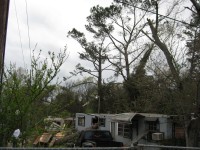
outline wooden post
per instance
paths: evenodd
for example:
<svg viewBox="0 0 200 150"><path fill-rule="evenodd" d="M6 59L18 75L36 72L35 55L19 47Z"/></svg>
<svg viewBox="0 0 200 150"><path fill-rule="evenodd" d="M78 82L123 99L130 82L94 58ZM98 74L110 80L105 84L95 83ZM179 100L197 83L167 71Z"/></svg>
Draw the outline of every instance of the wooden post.
<svg viewBox="0 0 200 150"><path fill-rule="evenodd" d="M10 0L0 0L0 83L2 83L3 72L4 64L5 49L6 41L7 28L8 20L9 4Z"/></svg>

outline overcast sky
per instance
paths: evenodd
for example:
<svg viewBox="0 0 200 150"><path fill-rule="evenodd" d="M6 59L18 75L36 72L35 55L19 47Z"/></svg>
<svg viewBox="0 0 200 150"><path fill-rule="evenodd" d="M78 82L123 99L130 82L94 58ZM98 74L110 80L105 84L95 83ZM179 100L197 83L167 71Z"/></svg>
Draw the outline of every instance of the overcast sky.
<svg viewBox="0 0 200 150"><path fill-rule="evenodd" d="M80 61L77 51L78 52L84 51L80 46L75 40L67 38L67 33L74 28L78 29L80 31L85 32L85 24L87 24L86 18L90 13L90 8L96 5L109 6L112 2L112 0L10 0L10 5L8 25L7 36L6 52L5 57L5 63L8 67L10 63L14 64L18 67L23 67L28 68L30 65L30 49L31 48L32 51L37 43L36 51L42 50L42 59L46 56L48 51L57 52L63 49L67 44L67 52L69 53L69 57L65 63L62 67L59 75L61 79L70 75L69 72L72 72L77 64L81 62L82 66L88 68L89 64L85 61ZM163 7L158 11L163 14L164 8L168 8L164 5L169 5L174 0L166 0ZM191 4L185 3L182 8L183 9ZM187 14L184 12L183 18L187 18ZM30 47L29 46L29 39L28 32L30 36ZM111 74L103 74L107 77ZM27 16L28 18L28 25L27 22Z"/></svg>
<svg viewBox="0 0 200 150"><path fill-rule="evenodd" d="M69 53L69 57L63 66L62 65L60 76L69 76L69 72L75 70L75 65L80 62L77 52L82 50L79 44L74 40L66 37L69 30L75 28L81 31L85 30L84 26L87 22L86 23L86 18L90 13L90 8L96 5L107 6L111 4L112 0L26 0L10 0L9 17L8 21L7 38L5 60L6 67L11 63L16 65L18 67L29 67L30 63L30 55L29 42L28 29L29 27L30 43L31 51L35 46L37 44L36 50L43 50L42 54L44 58L49 50L57 52L64 48L65 45L67 45L67 50ZM26 3L27 5L27 13L26 13ZM27 22L27 15L28 17L28 25Z"/></svg>

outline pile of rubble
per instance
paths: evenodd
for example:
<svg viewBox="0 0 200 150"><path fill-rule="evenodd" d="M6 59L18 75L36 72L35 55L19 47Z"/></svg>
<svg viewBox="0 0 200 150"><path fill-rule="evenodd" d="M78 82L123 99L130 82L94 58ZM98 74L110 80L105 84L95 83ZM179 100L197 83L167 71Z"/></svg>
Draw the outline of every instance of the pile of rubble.
<svg viewBox="0 0 200 150"><path fill-rule="evenodd" d="M70 122L75 120L69 119L67 120L68 122L61 118L52 118L48 117L50 118L45 119L45 123L46 121L48 124L45 128L46 132L45 132L41 135L37 137L36 138L33 143L33 146L38 147L49 147L58 146L73 147L78 134L72 129L69 128L68 127L66 131L66 126L70 126L74 123Z"/></svg>

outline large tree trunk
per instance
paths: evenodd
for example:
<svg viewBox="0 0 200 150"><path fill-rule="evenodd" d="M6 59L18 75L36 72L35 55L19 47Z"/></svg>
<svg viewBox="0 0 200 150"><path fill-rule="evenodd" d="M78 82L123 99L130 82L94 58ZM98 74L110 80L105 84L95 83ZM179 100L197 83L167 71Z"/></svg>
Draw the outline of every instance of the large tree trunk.
<svg viewBox="0 0 200 150"><path fill-rule="evenodd" d="M181 89L182 87L182 85L180 81L179 74L179 73L174 64L173 56L171 54L165 43L161 41L159 37L158 36L156 28L154 27L152 21L149 19L147 19L149 25L152 33L152 35L154 39L155 44L162 50L167 60L167 62L169 66L174 79L177 85L177 87Z"/></svg>
<svg viewBox="0 0 200 150"><path fill-rule="evenodd" d="M135 72L136 77L139 76L144 75L144 69L146 65L152 51L154 47L154 43L150 45L149 44L149 48L145 53L143 57L140 61L139 64L136 69L136 74Z"/></svg>
<svg viewBox="0 0 200 150"><path fill-rule="evenodd" d="M184 94L183 91L183 86L180 80L180 78L179 73L174 64L174 61L172 56L168 48L165 43L161 41L157 33L157 31L155 27L153 25L152 21L149 19L147 19L148 23L150 27L155 44L162 50L167 60L167 62L170 68L171 72L179 90L180 90L180 93ZM185 125L186 144L189 147L194 147L198 146L198 136L200 129L200 118L192 118L192 119L186 122ZM195 110L194 111L195 113Z"/></svg>
<svg viewBox="0 0 200 150"><path fill-rule="evenodd" d="M200 4L196 1L198 0L190 0L194 6L196 10L199 17L200 19Z"/></svg>

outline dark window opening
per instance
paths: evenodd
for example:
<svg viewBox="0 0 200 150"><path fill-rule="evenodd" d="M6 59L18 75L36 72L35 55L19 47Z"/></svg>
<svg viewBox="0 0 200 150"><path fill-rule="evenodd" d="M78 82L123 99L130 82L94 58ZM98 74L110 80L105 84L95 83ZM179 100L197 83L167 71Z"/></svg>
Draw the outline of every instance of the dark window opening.
<svg viewBox="0 0 200 150"><path fill-rule="evenodd" d="M152 134L156 132L159 132L160 131L159 126L159 125L158 121L146 121L146 130L148 130L149 131L147 135L147 140L150 141L152 140Z"/></svg>
<svg viewBox="0 0 200 150"><path fill-rule="evenodd" d="M103 118L99 118L99 126L104 127L105 127L106 122L104 121L107 119Z"/></svg>
<svg viewBox="0 0 200 150"><path fill-rule="evenodd" d="M158 122L156 121L147 121L146 124L146 129L150 131L159 131L159 129Z"/></svg>
<svg viewBox="0 0 200 150"><path fill-rule="evenodd" d="M98 117L96 115L93 119L92 117L92 124L94 124L98 123Z"/></svg>
<svg viewBox="0 0 200 150"><path fill-rule="evenodd" d="M132 132L131 131L131 125L129 124L125 124L119 123L118 126L118 135L120 136L124 136L122 137L131 139Z"/></svg>
<svg viewBox="0 0 200 150"><path fill-rule="evenodd" d="M85 126L85 117L78 117L78 126Z"/></svg>

